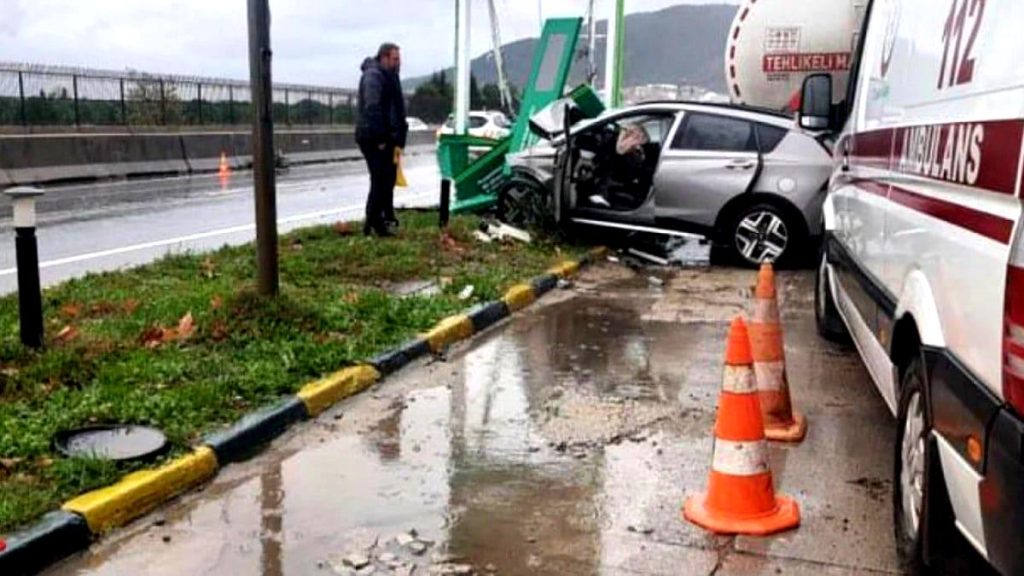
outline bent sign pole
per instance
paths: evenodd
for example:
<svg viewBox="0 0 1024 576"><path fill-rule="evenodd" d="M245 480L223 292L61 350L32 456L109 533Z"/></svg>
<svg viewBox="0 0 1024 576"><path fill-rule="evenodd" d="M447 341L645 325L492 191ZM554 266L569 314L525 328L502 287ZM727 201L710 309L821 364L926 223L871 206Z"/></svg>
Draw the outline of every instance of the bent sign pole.
<svg viewBox="0 0 1024 576"><path fill-rule="evenodd" d="M258 271L258 290L261 295L275 296L279 290L277 218L273 119L272 114L272 55L270 37L270 13L268 0L248 0L248 17L251 85L253 108L253 158L256 216L256 236Z"/></svg>

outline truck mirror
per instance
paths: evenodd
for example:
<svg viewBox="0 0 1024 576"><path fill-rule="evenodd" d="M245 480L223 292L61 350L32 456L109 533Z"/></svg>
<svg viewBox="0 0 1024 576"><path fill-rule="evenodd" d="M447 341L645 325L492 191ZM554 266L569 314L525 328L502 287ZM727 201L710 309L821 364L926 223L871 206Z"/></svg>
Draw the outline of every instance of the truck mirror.
<svg viewBox="0 0 1024 576"><path fill-rule="evenodd" d="M812 130L826 130L832 128L832 104L833 84L831 76L827 74L814 74L805 79L802 87L799 122L802 128Z"/></svg>

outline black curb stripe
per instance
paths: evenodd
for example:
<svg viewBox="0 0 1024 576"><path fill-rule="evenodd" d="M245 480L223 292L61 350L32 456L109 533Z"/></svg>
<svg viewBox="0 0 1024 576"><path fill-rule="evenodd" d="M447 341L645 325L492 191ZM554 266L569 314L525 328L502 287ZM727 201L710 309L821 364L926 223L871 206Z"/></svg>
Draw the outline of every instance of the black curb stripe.
<svg viewBox="0 0 1024 576"><path fill-rule="evenodd" d="M38 522L21 532L14 534L8 539L6 551L0 553L0 574L7 576L25 576L37 573L47 567L75 553L88 548L91 542L92 536L85 519L73 513L65 511L50 512Z"/></svg>
<svg viewBox="0 0 1024 576"><path fill-rule="evenodd" d="M471 309L467 314L473 325L474 333L479 333L496 324L509 316L509 311L506 305L502 302L492 302L481 304Z"/></svg>
<svg viewBox="0 0 1024 576"><path fill-rule="evenodd" d="M213 434L205 438L203 443L214 450L219 466L243 461L255 454L264 445L270 442L282 434L294 424L309 417L305 404L298 397L291 397L246 416L236 424L226 431Z"/></svg>
<svg viewBox="0 0 1024 576"><path fill-rule="evenodd" d="M431 352L428 341L421 339L415 339L394 350L385 353L369 361L369 364L373 366L383 376L393 374L415 360L423 356L429 355Z"/></svg>
<svg viewBox="0 0 1024 576"><path fill-rule="evenodd" d="M557 287L559 278L553 274L546 274L536 278L531 283L534 289L537 298L539 298Z"/></svg>

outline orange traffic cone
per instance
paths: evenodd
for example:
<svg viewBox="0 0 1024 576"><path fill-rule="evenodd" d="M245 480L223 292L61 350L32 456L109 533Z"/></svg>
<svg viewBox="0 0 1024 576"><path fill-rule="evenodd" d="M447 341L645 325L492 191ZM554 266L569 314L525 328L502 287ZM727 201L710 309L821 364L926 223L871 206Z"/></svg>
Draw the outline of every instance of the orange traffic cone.
<svg viewBox="0 0 1024 576"><path fill-rule="evenodd" d="M228 163L227 157L225 152L222 152L219 165L219 174L222 178L230 175L231 169Z"/></svg>
<svg viewBox="0 0 1024 576"><path fill-rule="evenodd" d="M791 498L775 495L756 384L752 367L752 358L748 330L742 318L737 318L730 328L723 381L715 430L715 445L707 492L686 498L683 512L685 519L714 532L724 534L768 535L797 527L800 521L799 507Z"/></svg>
<svg viewBox="0 0 1024 576"><path fill-rule="evenodd" d="M755 370L765 424L765 434L769 440L787 442L801 442L806 435L807 423L803 415L793 410L787 378L782 327L780 319L774 271L771 264L765 263L761 268L755 293L754 309L749 328Z"/></svg>

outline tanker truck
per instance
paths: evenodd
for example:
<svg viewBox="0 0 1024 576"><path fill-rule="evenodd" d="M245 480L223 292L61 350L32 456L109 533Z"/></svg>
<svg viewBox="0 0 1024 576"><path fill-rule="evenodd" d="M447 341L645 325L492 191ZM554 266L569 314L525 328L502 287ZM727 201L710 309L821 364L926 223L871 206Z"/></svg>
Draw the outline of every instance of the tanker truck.
<svg viewBox="0 0 1024 576"><path fill-rule="evenodd" d="M844 97L860 26L869 0L745 0L737 11L726 45L725 72L732 103L789 111L797 109L803 80L810 74L827 73L832 75L837 99Z"/></svg>

